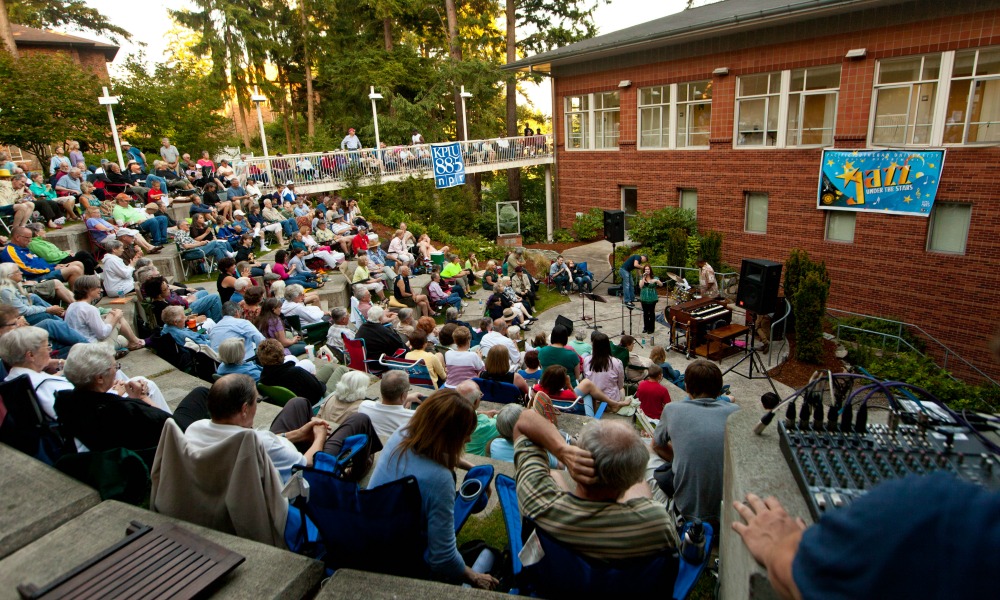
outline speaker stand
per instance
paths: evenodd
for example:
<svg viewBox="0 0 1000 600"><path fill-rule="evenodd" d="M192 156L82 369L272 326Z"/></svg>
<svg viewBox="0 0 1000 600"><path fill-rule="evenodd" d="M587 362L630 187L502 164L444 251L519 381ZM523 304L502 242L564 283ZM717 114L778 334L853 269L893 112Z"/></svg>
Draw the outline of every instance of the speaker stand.
<svg viewBox="0 0 1000 600"><path fill-rule="evenodd" d="M780 396L760 356L754 349L754 343L755 339L754 330L751 329L750 334L747 338L748 342L742 358L723 372L723 376L734 370L741 364L749 359L748 369L746 375L737 371L736 374L747 379L767 379L770 386L776 395ZM755 375L755 369L759 374Z"/></svg>

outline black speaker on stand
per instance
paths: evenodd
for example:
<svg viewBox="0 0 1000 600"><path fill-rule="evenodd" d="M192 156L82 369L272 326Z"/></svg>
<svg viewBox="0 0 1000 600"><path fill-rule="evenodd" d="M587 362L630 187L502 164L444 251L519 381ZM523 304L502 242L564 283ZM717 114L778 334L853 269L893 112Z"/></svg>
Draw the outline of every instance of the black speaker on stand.
<svg viewBox="0 0 1000 600"><path fill-rule="evenodd" d="M746 310L758 314L769 314L774 312L776 308L782 268L782 264L763 259L743 259L741 266L741 273L737 295L737 305Z"/></svg>
<svg viewBox="0 0 1000 600"><path fill-rule="evenodd" d="M625 214L623 210L604 210L604 239L614 244L621 243L625 241Z"/></svg>

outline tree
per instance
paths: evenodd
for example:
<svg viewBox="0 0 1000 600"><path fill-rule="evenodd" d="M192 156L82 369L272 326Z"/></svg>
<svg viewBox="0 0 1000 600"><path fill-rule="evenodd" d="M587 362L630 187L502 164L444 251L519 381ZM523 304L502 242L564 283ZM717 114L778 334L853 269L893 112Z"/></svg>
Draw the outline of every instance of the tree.
<svg viewBox="0 0 1000 600"><path fill-rule="evenodd" d="M822 324L831 282L824 263L812 261L804 250L793 249L786 262L784 287L786 298L791 300L795 327L796 357L800 361L818 363L822 356L822 343L823 335Z"/></svg>
<svg viewBox="0 0 1000 600"><path fill-rule="evenodd" d="M126 30L113 24L97 9L87 6L84 0L5 0L7 12L11 22L37 28L69 27L111 37L117 40L131 40L131 34ZM4 2L0 2L1 9Z"/></svg>
<svg viewBox="0 0 1000 600"><path fill-rule="evenodd" d="M105 114L96 100L100 94L100 82L90 73L84 71L68 58L61 55L26 56L16 60L6 53L0 51L0 80L18 84L0 86L0 144L14 145L35 155L42 164L47 165L49 158L49 144L71 139L84 143L105 142L110 138Z"/></svg>
<svg viewBox="0 0 1000 600"><path fill-rule="evenodd" d="M0 0L0 38L2 38L5 48L14 58L18 58L18 52L14 38L10 27L10 23L5 3L5 0Z"/></svg>

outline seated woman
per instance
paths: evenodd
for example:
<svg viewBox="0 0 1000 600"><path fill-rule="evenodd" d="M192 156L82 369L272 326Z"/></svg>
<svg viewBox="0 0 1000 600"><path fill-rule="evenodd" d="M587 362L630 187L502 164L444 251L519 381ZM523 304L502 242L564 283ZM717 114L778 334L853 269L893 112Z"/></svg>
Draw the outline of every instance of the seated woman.
<svg viewBox="0 0 1000 600"><path fill-rule="evenodd" d="M500 276L500 273L494 260L489 260L482 275L483 289L490 291L492 292Z"/></svg>
<svg viewBox="0 0 1000 600"><path fill-rule="evenodd" d="M517 372L525 381L529 385L533 385L539 382L542 373L539 362L537 350L529 350L524 353L523 362L525 367ZM539 333L544 336L544 331Z"/></svg>
<svg viewBox="0 0 1000 600"><path fill-rule="evenodd" d="M369 489L409 476L415 476L420 490L423 516L426 522L428 548L425 554L427 565L435 576L446 580L463 581L480 588L491 589L498 583L492 576L475 572L466 565L456 546L454 515L456 468L470 469L472 464L462 458L465 444L476 427L477 420L474 406L453 390L438 390L430 395L421 405L407 425L394 433L379 456L369 484Z"/></svg>
<svg viewBox="0 0 1000 600"><path fill-rule="evenodd" d="M624 396L623 392L625 371L621 360L611 355L611 344L607 335L597 332L592 338L592 353L583 358L582 371L585 377L597 385L610 401L609 409L614 412L630 403L623 400ZM584 406L587 416L594 416L596 407L590 402L586 402Z"/></svg>
<svg viewBox="0 0 1000 600"><path fill-rule="evenodd" d="M36 294L26 292L22 286L23 274L18 266L14 263L2 263L0 267L0 300L4 304L15 307L19 315L25 317L28 323L32 325L47 319L59 319L65 314L65 310L60 306L53 306ZM72 301L72 296L63 284L57 280L52 280L56 294L59 299L68 303Z"/></svg>
<svg viewBox="0 0 1000 600"><path fill-rule="evenodd" d="M164 309L170 306L178 306L184 309L189 308L193 314L202 315L216 322L222 319L221 300L218 294L212 294L204 290L195 290L191 295L183 296L172 290L163 276L156 276L146 280L142 287L143 297L152 304L153 316L158 319Z"/></svg>
<svg viewBox="0 0 1000 600"><path fill-rule="evenodd" d="M231 297L235 292L235 286L236 280L239 276L236 271L236 261L232 258L222 258L218 263L219 274L217 278L217 290L223 304L230 301Z"/></svg>
<svg viewBox="0 0 1000 600"><path fill-rule="evenodd" d="M246 289L243 294L243 298L239 303L242 318L255 323L261 312L261 304L263 300L264 292L264 288L260 286L255 285Z"/></svg>
<svg viewBox="0 0 1000 600"><path fill-rule="evenodd" d="M261 231L260 240L261 251L265 252L269 250L266 245L264 232L271 232L275 237L279 246L285 246L282 224L279 222L271 222L266 219L261 212L260 206L256 202L252 202L249 208L248 220L255 230L259 229Z"/></svg>
<svg viewBox="0 0 1000 600"><path fill-rule="evenodd" d="M161 335L168 335L179 345L183 347L188 339L199 345L211 345L208 336L202 333L188 329L185 325L185 316L184 309L180 306L168 306L161 311L160 315L160 319L163 324Z"/></svg>
<svg viewBox="0 0 1000 600"><path fill-rule="evenodd" d="M262 301L259 316L253 323L265 337L276 341L282 346L284 354L297 356L305 353L305 346L300 335L289 335L286 331L280 312L282 301L277 298L268 298Z"/></svg>
<svg viewBox="0 0 1000 600"><path fill-rule="evenodd" d="M102 260L103 272L101 277L103 281L105 291L109 297L120 297L135 291L135 281L133 277L135 269L134 265L142 256L141 251L137 251L126 264L122 257L124 253L124 244L117 240L105 240L104 246L107 251Z"/></svg>
<svg viewBox="0 0 1000 600"><path fill-rule="evenodd" d="M456 328L453 334L453 338L457 349L449 350L445 353L445 365L447 376L445 386L449 388L457 387L462 382L478 376L485 367L479 355L470 351L471 333L468 328L461 326Z"/></svg>
<svg viewBox="0 0 1000 600"><path fill-rule="evenodd" d="M415 328L408 334L409 345L410 349L404 357L409 360L423 360L428 370L429 375L432 382L432 386L436 389L447 379L447 373L443 364L441 355L427 349L428 343L426 333L421 329Z"/></svg>
<svg viewBox="0 0 1000 600"><path fill-rule="evenodd" d="M485 369L480 376L480 378L489 380L498 381L514 385L526 396L529 392L529 386L522 376L516 372L511 372L510 358L508 349L502 345L498 344L490 348L485 360Z"/></svg>
<svg viewBox="0 0 1000 600"><path fill-rule="evenodd" d="M85 275L77 278L73 286L75 300L65 312L65 322L79 332L90 342L102 342L109 345L112 349L127 345L128 350L135 350L144 347L144 341L135 335L120 309L113 309L102 318L99 310L92 304L101 297L101 278L96 275Z"/></svg>
<svg viewBox="0 0 1000 600"><path fill-rule="evenodd" d="M348 370L346 367L323 361L317 366L315 375L306 370L301 364L287 358L284 353L285 349L277 339L266 339L257 347L257 358L262 368L259 383L266 385L283 387L308 400L312 406L325 398L327 387L335 385Z"/></svg>
<svg viewBox="0 0 1000 600"><path fill-rule="evenodd" d="M342 423L351 416L357 413L361 403L365 398L368 388L372 384L368 374L353 370L349 370L337 380L334 391L326 400L320 409L318 416L323 420L338 423Z"/></svg>
<svg viewBox="0 0 1000 600"><path fill-rule="evenodd" d="M290 257L288 252L284 250L278 250L275 255L274 262L272 266L272 272L288 285L296 284L305 286L309 284L309 280L305 277L300 275L296 272L296 267L290 266Z"/></svg>
<svg viewBox="0 0 1000 600"><path fill-rule="evenodd" d="M682 390L686 390L684 373L680 372L671 365L667 360L666 350L661 346L653 346L650 350L649 359L652 363L659 366L662 372L662 376Z"/></svg>
<svg viewBox="0 0 1000 600"><path fill-rule="evenodd" d="M574 402L579 396L582 400L573 407L572 414L586 414L585 407L589 402L592 406L597 402L606 402L610 405L614 405L599 387L587 379L581 380L574 389L566 368L561 365L551 365L544 370L539 382L531 389L535 393L542 392L553 400L569 403Z"/></svg>
<svg viewBox="0 0 1000 600"><path fill-rule="evenodd" d="M308 267L306 263L306 252L301 248L293 245L288 251L288 263L289 271L298 277L308 281L308 286L316 288L322 287L322 282L319 281L319 274Z"/></svg>
<svg viewBox="0 0 1000 600"><path fill-rule="evenodd" d="M259 380L261 373L261 367L254 363L244 362L245 352L244 339L237 337L233 337L223 341L219 348L218 353L221 362L218 367L216 373L219 375L224 375L236 373L248 375L254 378L254 380Z"/></svg>

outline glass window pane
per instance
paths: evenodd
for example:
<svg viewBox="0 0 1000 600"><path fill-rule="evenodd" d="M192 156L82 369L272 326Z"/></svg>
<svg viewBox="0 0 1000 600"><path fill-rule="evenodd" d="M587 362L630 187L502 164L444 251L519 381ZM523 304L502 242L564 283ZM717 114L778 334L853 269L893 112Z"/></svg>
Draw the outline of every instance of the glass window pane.
<svg viewBox="0 0 1000 600"><path fill-rule="evenodd" d="M743 100L738 102L738 145L764 145L764 128L766 105L766 100L762 98L754 100Z"/></svg>
<svg viewBox="0 0 1000 600"><path fill-rule="evenodd" d="M840 82L841 69L839 65L838 66L820 67L807 70L806 89L811 90L839 88Z"/></svg>
<svg viewBox="0 0 1000 600"><path fill-rule="evenodd" d="M879 66L879 84L885 84L915 81L919 79L921 59L918 57L899 60L888 60L880 61Z"/></svg>
<svg viewBox="0 0 1000 600"><path fill-rule="evenodd" d="M805 75L806 71L803 69L798 69L791 72L790 92L802 92L805 88Z"/></svg>
<svg viewBox="0 0 1000 600"><path fill-rule="evenodd" d="M976 67L976 76L996 75L1000 73L1000 49L995 49L991 50L980 50Z"/></svg>
<svg viewBox="0 0 1000 600"><path fill-rule="evenodd" d="M976 51L957 52L956 53L952 77L967 77L972 75L976 56Z"/></svg>
<svg viewBox="0 0 1000 600"><path fill-rule="evenodd" d="M618 92L609 92L598 95L601 100L601 104L596 108L602 108L606 109L619 107L619 96Z"/></svg>
<svg viewBox="0 0 1000 600"><path fill-rule="evenodd" d="M930 55L924 57L922 77L923 80L936 80L939 76L941 55Z"/></svg>
<svg viewBox="0 0 1000 600"><path fill-rule="evenodd" d="M965 116L971 80L953 81L949 92L948 105L943 141L947 143L962 143L965 129Z"/></svg>
<svg viewBox="0 0 1000 600"><path fill-rule="evenodd" d="M827 216L827 228L826 237L828 241L833 241L853 243L856 220L856 213L844 211L828 211Z"/></svg>
<svg viewBox="0 0 1000 600"><path fill-rule="evenodd" d="M878 144L902 144L906 138L906 132L910 87L902 87L876 90L877 97L876 101L875 118L873 133L873 143Z"/></svg>
<svg viewBox="0 0 1000 600"><path fill-rule="evenodd" d="M764 193L747 193L745 230L749 232L766 233L767 219L767 210L768 196Z"/></svg>
<svg viewBox="0 0 1000 600"><path fill-rule="evenodd" d="M949 203L939 203L935 204L931 218L928 245L928 251L964 254L971 217L971 204Z"/></svg>
<svg viewBox="0 0 1000 600"><path fill-rule="evenodd" d="M686 210L690 210L696 214L697 214L697 190L691 189L682 189L680 193L680 208Z"/></svg>
<svg viewBox="0 0 1000 600"><path fill-rule="evenodd" d="M827 93L825 94L812 94L804 96L801 125L801 145L832 145L837 98L837 93Z"/></svg>
<svg viewBox="0 0 1000 600"><path fill-rule="evenodd" d="M666 120L662 120L663 108L658 107L645 108L641 109L640 114L641 140L641 147L647 148L660 147L665 147L667 139L666 134L670 123Z"/></svg>
<svg viewBox="0 0 1000 600"><path fill-rule="evenodd" d="M913 129L912 139L908 143L919 144L929 144L936 90L936 84L930 83L916 86L911 101L911 110Z"/></svg>
<svg viewBox="0 0 1000 600"><path fill-rule="evenodd" d="M588 121L587 113L570 113L567 118L567 144L570 148L579 149L583 149L589 147L589 134L587 129Z"/></svg>
<svg viewBox="0 0 1000 600"><path fill-rule="evenodd" d="M739 78L740 90L740 96L764 95L768 93L768 88L769 74L760 74L758 75L752 75L742 76Z"/></svg>
<svg viewBox="0 0 1000 600"><path fill-rule="evenodd" d="M678 114L678 132L677 147L691 147L708 146L711 126L711 103L704 103L690 104L683 108L683 112Z"/></svg>
<svg viewBox="0 0 1000 600"><path fill-rule="evenodd" d="M597 117L597 131L596 148L618 148L618 141L619 111L614 110L600 112Z"/></svg>
<svg viewBox="0 0 1000 600"><path fill-rule="evenodd" d="M969 129L967 142L995 142L1000 141L1000 79L977 81L973 93L973 101L969 118Z"/></svg>

